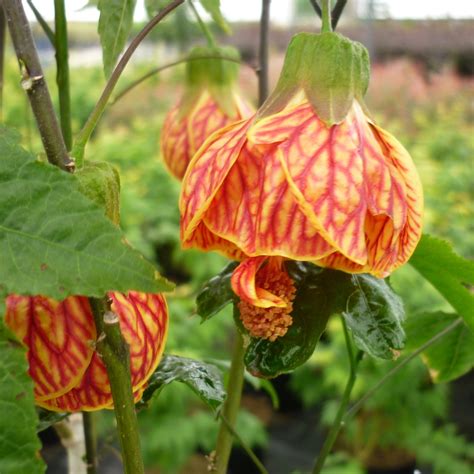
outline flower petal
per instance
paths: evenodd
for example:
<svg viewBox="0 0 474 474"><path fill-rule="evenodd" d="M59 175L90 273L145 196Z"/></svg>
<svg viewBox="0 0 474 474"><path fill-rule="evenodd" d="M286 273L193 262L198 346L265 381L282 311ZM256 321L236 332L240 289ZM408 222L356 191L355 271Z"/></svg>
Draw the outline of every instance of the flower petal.
<svg viewBox="0 0 474 474"><path fill-rule="evenodd" d="M261 143L266 137L274 142L269 131L285 129L285 140L278 145L278 156L281 161L289 185L302 210L315 228L334 249L339 251L355 262L364 264L367 259L363 228L367 206L364 200L363 163L358 153L357 132L352 122L347 120L340 124L328 127L314 114L310 105L306 103L296 108L287 109L287 115L280 113L256 123L249 134L250 139ZM287 124L292 126L287 131Z"/></svg>
<svg viewBox="0 0 474 474"><path fill-rule="evenodd" d="M235 122L241 119L242 117L229 118L219 107L217 103L213 100L209 94L205 93L201 97L198 102L189 115L187 122L187 130L189 138L189 151L188 164L192 157L200 147L212 133L231 123Z"/></svg>
<svg viewBox="0 0 474 474"><path fill-rule="evenodd" d="M214 133L205 143L194 156L184 177L180 199L181 227L181 240L184 248L192 246L192 235L222 183L237 159L246 139L246 131L250 124L250 120L244 120L230 125Z"/></svg>
<svg viewBox="0 0 474 474"><path fill-rule="evenodd" d="M275 147L264 147L254 148L243 147L238 159L228 174L203 217L204 223L212 233L234 244L248 256L267 255L275 255L304 260L324 257L335 250L320 236L315 228L302 212L289 186L281 165L275 154Z"/></svg>
<svg viewBox="0 0 474 474"><path fill-rule="evenodd" d="M112 300L112 310L118 315L122 333L130 348L130 364L132 379L132 385L134 393L141 396L142 388L158 365L165 346L168 326L168 316L166 302L162 295L131 292L126 296L119 293L109 293ZM53 411L73 411L84 410L88 411L113 407L113 402L107 372L104 364L97 351L79 385L62 396L44 401L40 405Z"/></svg>
<svg viewBox="0 0 474 474"><path fill-rule="evenodd" d="M180 178L184 175L188 164L190 160L190 147L187 129L188 123L187 117L179 118L180 103L179 103L169 111L165 119L162 130L160 139L162 156L165 164L169 170L175 177Z"/></svg>
<svg viewBox="0 0 474 474"><path fill-rule="evenodd" d="M27 356L29 364L29 373L35 383L35 400L44 400L62 395L78 384L90 363L93 353L93 342L96 338L96 330L92 315L87 298L79 296L72 296L60 302L52 299L40 296L31 297L14 295L9 295L7 300L6 323L28 348Z"/></svg>
<svg viewBox="0 0 474 474"><path fill-rule="evenodd" d="M265 256L261 256L245 259L234 271L231 278L231 283L233 291L243 300L255 306L263 308L278 307L285 307L288 305L281 298L269 292L262 288L257 288L255 279L258 271L268 258Z"/></svg>

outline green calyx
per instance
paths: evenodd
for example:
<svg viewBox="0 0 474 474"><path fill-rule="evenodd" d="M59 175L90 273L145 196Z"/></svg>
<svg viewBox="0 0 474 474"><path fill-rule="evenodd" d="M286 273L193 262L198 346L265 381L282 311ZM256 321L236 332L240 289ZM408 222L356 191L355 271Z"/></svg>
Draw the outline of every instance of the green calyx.
<svg viewBox="0 0 474 474"><path fill-rule="evenodd" d="M283 68L277 86L259 111L258 116L263 117L281 111L296 94L303 91L318 117L329 125L341 122L346 116L355 99L362 104L368 86L370 74L370 66L368 52L363 45L334 32L326 32L319 34L300 33L294 36L288 47Z"/></svg>
<svg viewBox="0 0 474 474"><path fill-rule="evenodd" d="M183 116L189 112L203 91L208 91L213 99L226 114L231 117L235 116L237 112L231 91L235 86L237 82L239 70L240 56L237 50L231 47L201 47L194 47L188 56L189 60L186 65L186 88L182 103L180 115Z"/></svg>
<svg viewBox="0 0 474 474"><path fill-rule="evenodd" d="M104 209L107 216L115 225L119 226L120 222L120 179L118 171L111 165L106 162L91 162L87 161L84 166L75 172L74 175L79 183L79 189L85 196Z"/></svg>

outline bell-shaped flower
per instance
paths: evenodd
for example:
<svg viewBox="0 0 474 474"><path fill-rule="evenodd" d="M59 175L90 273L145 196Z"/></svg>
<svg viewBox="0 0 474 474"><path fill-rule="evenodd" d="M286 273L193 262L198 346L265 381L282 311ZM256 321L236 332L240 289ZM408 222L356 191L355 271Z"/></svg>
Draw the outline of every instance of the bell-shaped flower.
<svg viewBox="0 0 474 474"><path fill-rule="evenodd" d="M241 299L241 318L252 334L272 339L281 335L282 322L289 323L278 311L278 324L266 324L265 329L252 330L262 321L262 308L272 312L277 308L285 308L288 316L291 312L291 297L295 289L284 277L283 259L306 261L351 273L369 273L383 278L409 259L421 236L423 198L420 180L410 155L394 137L376 124L366 113L363 101L370 73L365 48L334 33L324 33L320 35L299 34L290 43L280 79L275 90L254 117L231 125L215 133L195 155L184 178L180 202L182 243L184 248L191 247L217 251L242 262L233 273L232 287ZM254 306L253 324L246 305L242 312L242 304Z"/></svg>
<svg viewBox="0 0 474 474"><path fill-rule="evenodd" d="M214 48L196 47L190 54L186 67L186 78L184 95L179 101L168 113L164 122L161 134L161 150L164 161L171 173L177 178L181 180L193 155L212 133L229 124L250 116L253 112L253 108L243 100L237 90L238 67L239 55L233 48Z"/></svg>
<svg viewBox="0 0 474 474"><path fill-rule="evenodd" d="M58 301L41 296L26 296L10 295L7 299L6 323L17 336L27 346L27 357L29 364L29 373L34 382L34 394L37 405L55 411L90 411L113 407L111 390L105 366L95 348L98 336L88 298L81 296L71 296L62 301ZM114 291L108 294L112 302L111 310L118 319L123 336L129 346L132 385L136 402L140 399L148 379L159 364L166 341L168 325L168 313L166 301L162 295L130 292L126 295Z"/></svg>

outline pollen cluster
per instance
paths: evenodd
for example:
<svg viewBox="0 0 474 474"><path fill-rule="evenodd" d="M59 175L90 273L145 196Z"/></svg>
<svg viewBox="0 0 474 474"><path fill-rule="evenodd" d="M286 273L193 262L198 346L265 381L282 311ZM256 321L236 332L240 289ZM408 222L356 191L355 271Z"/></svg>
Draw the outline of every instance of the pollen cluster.
<svg viewBox="0 0 474 474"><path fill-rule="evenodd" d="M293 307L292 303L295 297L296 289L292 280L286 272L282 269L268 265L256 274L256 286L261 288L279 297L286 303L286 307L275 307L265 308L257 307L245 301L240 301L239 305L240 317L244 326L253 337L268 339L273 342L279 337L284 336L291 325L293 321L291 314Z"/></svg>

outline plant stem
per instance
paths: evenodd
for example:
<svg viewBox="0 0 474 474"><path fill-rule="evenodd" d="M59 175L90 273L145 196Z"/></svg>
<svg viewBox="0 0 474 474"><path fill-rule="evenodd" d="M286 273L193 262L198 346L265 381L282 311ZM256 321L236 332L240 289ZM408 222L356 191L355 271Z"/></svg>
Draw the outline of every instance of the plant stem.
<svg viewBox="0 0 474 474"><path fill-rule="evenodd" d="M3 0L4 11L8 24L13 43L20 66L22 77L22 86L26 90L32 109L34 113L45 151L49 162L65 170L73 170L74 162L69 158L59 126L38 56L28 21L21 1L15 0Z"/></svg>
<svg viewBox="0 0 474 474"><path fill-rule="evenodd" d="M224 415L220 414L220 418L224 423L226 427L235 439L242 447L253 462L258 470L262 474L268 474L267 470L259 459L250 447L246 444L238 433L227 420Z"/></svg>
<svg viewBox="0 0 474 474"><path fill-rule="evenodd" d="M202 19L200 15L193 2L194 1L190 1L189 4L196 18L202 32L206 38L208 43L209 48L210 47L215 47L216 45L215 39L211 31L204 21Z"/></svg>
<svg viewBox="0 0 474 474"><path fill-rule="evenodd" d="M92 412L82 412L85 446L86 451L85 456L87 468L87 474L97 474L97 437L94 413Z"/></svg>
<svg viewBox="0 0 474 474"><path fill-rule="evenodd" d="M336 28L338 23L344 9L347 3L347 0L337 0L336 4L332 10L332 23L331 21L332 29L335 30Z"/></svg>
<svg viewBox="0 0 474 474"><path fill-rule="evenodd" d="M134 81L124 88L111 100L110 105L113 105L121 99L125 95L137 86L152 76L165 70L184 63L191 61L205 59L220 59L235 63L242 64L246 65L254 70L253 68L246 63L236 59L232 58L228 58L221 56L203 56L201 57L196 57L184 58L159 67L156 67Z"/></svg>
<svg viewBox="0 0 474 474"><path fill-rule="evenodd" d="M271 0L262 0L262 6L260 24L259 62L259 67L258 71L259 77L259 105L262 105L268 95L269 89L268 66L268 57L269 35L270 9L270 4Z"/></svg>
<svg viewBox="0 0 474 474"><path fill-rule="evenodd" d="M347 411L344 417L344 422L346 422L355 415L365 402L385 384L387 380L400 370L411 361L428 348L436 343L447 334L463 323L463 319L459 318L434 336L403 360L396 365L389 371L370 389Z"/></svg>
<svg viewBox="0 0 474 474"><path fill-rule="evenodd" d="M227 396L222 411L222 417L218 435L215 453L216 457L215 465L212 471L218 474L227 474L227 467L232 447L233 436L228 427L229 425L232 429L235 425L239 409L243 384L244 372L244 363L243 359L245 351L244 352L243 340L239 331L237 330L234 350L229 375L229 379L227 387Z"/></svg>
<svg viewBox="0 0 474 474"><path fill-rule="evenodd" d="M106 298L102 299L88 298L93 312L98 335L97 350L106 366L113 399L125 474L144 474L144 469L141 451L137 417L134 403L130 371L130 360L129 349L121 333L118 317L108 318L114 314L110 312Z"/></svg>
<svg viewBox="0 0 474 474"><path fill-rule="evenodd" d="M0 122L3 122L3 99L4 65L5 41L6 39L6 22L2 4L2 1L0 0Z"/></svg>
<svg viewBox="0 0 474 474"><path fill-rule="evenodd" d="M143 29L137 34L128 47L112 73L100 97L93 110L89 116L84 126L77 136L74 143L72 154L76 160L78 166L82 166L84 155L85 147L91 135L104 111L110 97L125 67L136 49L143 40L160 21L186 0L174 0L169 4L147 23Z"/></svg>
<svg viewBox="0 0 474 474"><path fill-rule="evenodd" d="M331 11L330 4L330 0L322 0L321 16L322 22L321 33L331 32L332 30Z"/></svg>
<svg viewBox="0 0 474 474"><path fill-rule="evenodd" d="M57 71L56 79L58 88L60 112L60 117L61 129L67 150L71 150L72 144L71 115L70 104L70 89L69 74L68 51L68 41L67 22L66 18L64 0L54 0L55 10L55 44Z"/></svg>
<svg viewBox="0 0 474 474"><path fill-rule="evenodd" d="M55 34L49 25L46 21L42 16L33 3L32 0L27 0L27 2L35 17L42 29L45 34L53 47L55 47Z"/></svg>
<svg viewBox="0 0 474 474"><path fill-rule="evenodd" d="M342 398L335 419L322 447L311 474L318 474L321 472L328 455L330 454L332 448L343 425L343 417L350 400L351 393L356 380L358 365L363 355L363 351L359 351L355 356L353 351L352 342L345 322L341 317L343 326L350 367L350 372Z"/></svg>

